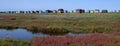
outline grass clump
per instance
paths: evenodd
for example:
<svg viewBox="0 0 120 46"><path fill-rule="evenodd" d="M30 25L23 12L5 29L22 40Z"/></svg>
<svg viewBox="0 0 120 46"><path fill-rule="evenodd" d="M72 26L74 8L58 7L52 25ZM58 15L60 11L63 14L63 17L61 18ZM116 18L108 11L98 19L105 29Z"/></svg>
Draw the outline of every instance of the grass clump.
<svg viewBox="0 0 120 46"><path fill-rule="evenodd" d="M30 46L30 43L23 41L19 41L21 40L17 41L10 39L2 39L4 40L0 40L0 46Z"/></svg>
<svg viewBox="0 0 120 46"><path fill-rule="evenodd" d="M37 27L34 26L27 28L29 31L36 33L42 32L43 33L53 35L58 35L67 34L69 31L66 29L62 27L50 27L52 26L44 27Z"/></svg>

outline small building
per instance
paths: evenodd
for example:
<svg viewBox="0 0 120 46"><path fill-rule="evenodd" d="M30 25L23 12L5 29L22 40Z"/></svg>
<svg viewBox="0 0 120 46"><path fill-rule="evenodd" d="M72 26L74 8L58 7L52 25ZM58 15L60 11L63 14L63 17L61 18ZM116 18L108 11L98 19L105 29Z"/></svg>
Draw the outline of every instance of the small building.
<svg viewBox="0 0 120 46"><path fill-rule="evenodd" d="M7 11L5 12L9 14L9 11Z"/></svg>
<svg viewBox="0 0 120 46"><path fill-rule="evenodd" d="M34 11L37 13L40 13L40 11L38 10Z"/></svg>
<svg viewBox="0 0 120 46"><path fill-rule="evenodd" d="M61 13L59 14L64 13L64 9L58 9L57 13Z"/></svg>
<svg viewBox="0 0 120 46"><path fill-rule="evenodd" d="M102 13L108 13L108 10L102 10Z"/></svg>
<svg viewBox="0 0 120 46"><path fill-rule="evenodd" d="M29 14L33 12L32 11L28 11Z"/></svg>
<svg viewBox="0 0 120 46"><path fill-rule="evenodd" d="M119 11L115 10L114 9L114 13L117 13Z"/></svg>
<svg viewBox="0 0 120 46"><path fill-rule="evenodd" d="M53 10L53 13L57 13L57 10Z"/></svg>
<svg viewBox="0 0 120 46"><path fill-rule="evenodd" d="M100 12L99 9L94 9L96 10L93 12L98 13Z"/></svg>
<svg viewBox="0 0 120 46"><path fill-rule="evenodd" d="M25 11L20 11L20 13L25 13Z"/></svg>
<svg viewBox="0 0 120 46"><path fill-rule="evenodd" d="M11 11L12 14L16 14L16 11Z"/></svg>
<svg viewBox="0 0 120 46"><path fill-rule="evenodd" d="M94 13L94 10L89 10L89 13Z"/></svg>
<svg viewBox="0 0 120 46"><path fill-rule="evenodd" d="M7 13L4 11L0 11L0 13Z"/></svg>
<svg viewBox="0 0 120 46"><path fill-rule="evenodd" d="M24 10L25 14L29 14L29 11L25 11Z"/></svg>
<svg viewBox="0 0 120 46"><path fill-rule="evenodd" d="M76 9L76 13L85 13L85 10L83 9Z"/></svg>
<svg viewBox="0 0 120 46"><path fill-rule="evenodd" d="M46 10L46 13L53 13L53 11L51 10Z"/></svg>
<svg viewBox="0 0 120 46"><path fill-rule="evenodd" d="M46 12L47 11L42 11L41 9L40 14L45 14Z"/></svg>
<svg viewBox="0 0 120 46"><path fill-rule="evenodd" d="M31 12L33 13L40 13L40 11L38 10L34 11Z"/></svg>
<svg viewBox="0 0 120 46"><path fill-rule="evenodd" d="M74 11L72 10L70 11L68 12L70 13L74 13Z"/></svg>
<svg viewBox="0 0 120 46"><path fill-rule="evenodd" d="M42 14L44 12L41 10L39 10L39 14Z"/></svg>
<svg viewBox="0 0 120 46"><path fill-rule="evenodd" d="M19 11L16 11L16 13L19 13Z"/></svg>
<svg viewBox="0 0 120 46"><path fill-rule="evenodd" d="M7 12L10 14L13 12L9 11Z"/></svg>
<svg viewBox="0 0 120 46"><path fill-rule="evenodd" d="M117 11L120 12L120 10Z"/></svg>
<svg viewBox="0 0 120 46"><path fill-rule="evenodd" d="M31 12L32 14L36 12L32 10Z"/></svg>
<svg viewBox="0 0 120 46"><path fill-rule="evenodd" d="M66 11L65 9L65 13L68 13L67 9Z"/></svg>

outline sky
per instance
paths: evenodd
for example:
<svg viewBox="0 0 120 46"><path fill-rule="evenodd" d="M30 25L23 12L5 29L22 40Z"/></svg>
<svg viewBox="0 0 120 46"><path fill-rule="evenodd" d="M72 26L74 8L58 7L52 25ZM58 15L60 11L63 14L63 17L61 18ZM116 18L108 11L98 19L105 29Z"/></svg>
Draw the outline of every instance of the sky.
<svg viewBox="0 0 120 46"><path fill-rule="evenodd" d="M23 10L48 10L48 9L52 10L56 10L60 8L62 8L66 10L73 10L80 9L91 10L98 9L103 10L101 9L106 9L110 11L111 10L120 10L120 0L1 0L0 3L0 11L12 11L16 10L14 11L18 10L16 11Z"/></svg>

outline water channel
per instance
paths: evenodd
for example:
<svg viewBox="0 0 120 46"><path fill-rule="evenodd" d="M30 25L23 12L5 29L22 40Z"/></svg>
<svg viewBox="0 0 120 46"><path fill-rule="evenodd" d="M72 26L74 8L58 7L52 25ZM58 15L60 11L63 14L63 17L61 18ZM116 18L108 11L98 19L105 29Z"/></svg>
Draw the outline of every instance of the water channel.
<svg viewBox="0 0 120 46"><path fill-rule="evenodd" d="M33 33L25 29L19 29L21 28L17 29L14 29L10 30L4 29L0 29L0 39L4 39L9 37L10 38L16 40L23 40L27 41L34 37L38 37L51 36L49 34L45 34L40 32L38 33ZM81 36L85 34L75 34L70 32L70 33L65 34L65 35L76 36Z"/></svg>

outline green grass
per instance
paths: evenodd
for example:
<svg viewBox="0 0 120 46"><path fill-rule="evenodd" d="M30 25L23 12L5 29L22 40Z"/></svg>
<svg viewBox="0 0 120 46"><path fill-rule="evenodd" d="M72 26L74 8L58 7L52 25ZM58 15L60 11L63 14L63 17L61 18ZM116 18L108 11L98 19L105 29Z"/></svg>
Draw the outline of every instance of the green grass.
<svg viewBox="0 0 120 46"><path fill-rule="evenodd" d="M13 28L11 27L16 28L14 27L21 28L25 28L32 31L43 32L49 32L53 33L54 31L54 33L61 32L61 33L66 32L83 33L99 33L108 32L106 33L111 32L116 32L115 28L114 30L115 26L120 25L119 22L120 24L120 13L92 13L94 14L85 13L80 14L68 13L70 14L66 13L64 14L10 14L12 15L8 14L0 14L0 16L16 16L14 17L10 17L2 19L0 19L0 27L3 28L1 27L6 28ZM36 28L33 28L34 27Z"/></svg>
<svg viewBox="0 0 120 46"><path fill-rule="evenodd" d="M30 43L23 41L19 40L17 41L10 39L2 39L4 40L0 40L0 46L30 46Z"/></svg>

